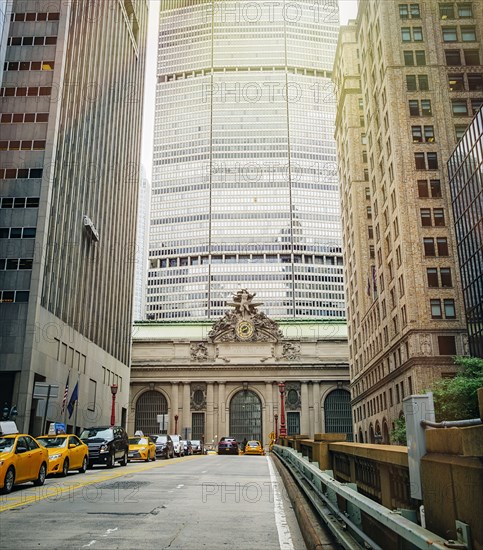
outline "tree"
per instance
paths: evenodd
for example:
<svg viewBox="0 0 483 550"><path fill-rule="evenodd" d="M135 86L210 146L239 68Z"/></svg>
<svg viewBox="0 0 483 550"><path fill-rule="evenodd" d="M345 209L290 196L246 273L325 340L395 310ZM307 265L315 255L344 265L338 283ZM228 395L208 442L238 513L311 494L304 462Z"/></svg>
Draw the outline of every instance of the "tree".
<svg viewBox="0 0 483 550"><path fill-rule="evenodd" d="M483 359L472 357L455 357L454 362L459 367L459 371L454 378L437 380L431 389L434 400L436 421L449 421L479 418L479 411L477 393L478 388L483 387Z"/></svg>
<svg viewBox="0 0 483 550"><path fill-rule="evenodd" d="M394 423L394 429L391 431L390 436L391 443L398 445L407 445L406 426L405 417L401 415Z"/></svg>

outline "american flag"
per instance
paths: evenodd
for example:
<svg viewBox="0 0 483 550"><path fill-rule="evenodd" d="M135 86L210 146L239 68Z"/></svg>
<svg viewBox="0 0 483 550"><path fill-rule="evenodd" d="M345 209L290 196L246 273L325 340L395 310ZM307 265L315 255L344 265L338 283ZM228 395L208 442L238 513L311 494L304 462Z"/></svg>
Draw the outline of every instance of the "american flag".
<svg viewBox="0 0 483 550"><path fill-rule="evenodd" d="M67 401L69 386L69 380L70 372L69 374L66 383L63 398L61 410L62 415L63 414L65 410L65 406Z"/></svg>

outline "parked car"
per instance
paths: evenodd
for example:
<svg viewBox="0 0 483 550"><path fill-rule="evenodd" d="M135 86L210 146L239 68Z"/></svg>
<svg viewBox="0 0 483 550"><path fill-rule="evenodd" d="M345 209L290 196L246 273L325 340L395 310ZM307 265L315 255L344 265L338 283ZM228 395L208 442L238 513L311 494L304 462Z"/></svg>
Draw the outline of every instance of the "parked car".
<svg viewBox="0 0 483 550"><path fill-rule="evenodd" d="M129 441L125 429L120 426L101 426L99 427L90 427L85 429L80 436L81 441L87 445L89 450L88 463L89 468L96 464L104 464L109 468L113 468L117 460L122 466L126 466L128 461Z"/></svg>
<svg viewBox="0 0 483 550"><path fill-rule="evenodd" d="M77 470L81 473L85 473L88 465L88 446L79 439L76 435L70 434L60 434L53 436L42 436L37 438L38 443L47 449L49 457L48 468L47 474L59 474L65 477L69 470Z"/></svg>
<svg viewBox="0 0 483 550"><path fill-rule="evenodd" d="M222 437L218 444L218 454L234 454L238 455L238 444L235 438L231 437Z"/></svg>
<svg viewBox="0 0 483 550"><path fill-rule="evenodd" d="M170 458L174 458L175 454L173 442L170 436L165 434L158 435L152 435L148 436L153 440L156 448L156 457L169 459Z"/></svg>
<svg viewBox="0 0 483 550"><path fill-rule="evenodd" d="M170 435L171 438L173 442L174 448L174 453L179 457L184 456L184 447L182 443L181 437L178 435Z"/></svg>
<svg viewBox="0 0 483 550"><path fill-rule="evenodd" d="M193 455L193 453L192 442L189 440L181 440L183 447L184 451L184 455L188 456Z"/></svg>
<svg viewBox="0 0 483 550"><path fill-rule="evenodd" d="M38 486L42 486L45 481L49 459L47 450L37 443L35 439L29 435L16 433L0 437L0 492L4 494L10 493L14 485L32 481Z"/></svg>
<svg viewBox="0 0 483 550"><path fill-rule="evenodd" d="M202 444L200 440L191 440L191 443L193 454L203 454Z"/></svg>
<svg viewBox="0 0 483 550"><path fill-rule="evenodd" d="M246 455L265 455L265 452L260 442L255 440L251 440L246 443L244 451L245 456Z"/></svg>
<svg viewBox="0 0 483 550"><path fill-rule="evenodd" d="M135 436L133 437L129 437L129 448L128 461L135 460L144 460L145 462L149 462L149 460L156 461L156 447L153 441L150 437L146 436Z"/></svg>

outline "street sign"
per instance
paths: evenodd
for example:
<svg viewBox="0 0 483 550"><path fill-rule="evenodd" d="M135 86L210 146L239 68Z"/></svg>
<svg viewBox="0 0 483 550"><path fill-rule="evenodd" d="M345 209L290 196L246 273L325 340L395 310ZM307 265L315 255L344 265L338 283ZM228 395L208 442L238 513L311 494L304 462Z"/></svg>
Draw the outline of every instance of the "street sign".
<svg viewBox="0 0 483 550"><path fill-rule="evenodd" d="M58 398L58 392L59 386L54 384L48 384L44 383L36 382L34 388L33 398L40 399L46 399L47 397L54 398L54 399Z"/></svg>

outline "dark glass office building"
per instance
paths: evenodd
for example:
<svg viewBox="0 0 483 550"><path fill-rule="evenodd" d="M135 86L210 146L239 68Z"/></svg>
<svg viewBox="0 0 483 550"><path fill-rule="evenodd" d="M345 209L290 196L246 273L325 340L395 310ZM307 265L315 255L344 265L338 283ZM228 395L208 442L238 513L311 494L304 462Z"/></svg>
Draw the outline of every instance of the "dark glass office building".
<svg viewBox="0 0 483 550"><path fill-rule="evenodd" d="M483 190L483 112L481 108L461 139L448 162L459 257L467 320L471 355L483 358Z"/></svg>

